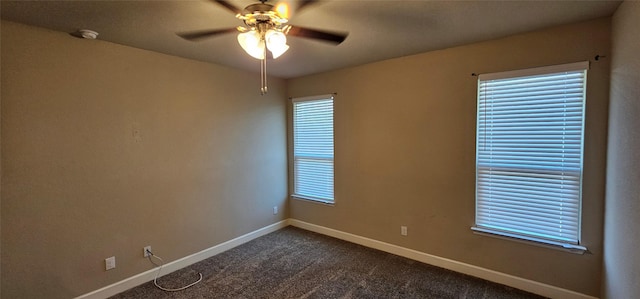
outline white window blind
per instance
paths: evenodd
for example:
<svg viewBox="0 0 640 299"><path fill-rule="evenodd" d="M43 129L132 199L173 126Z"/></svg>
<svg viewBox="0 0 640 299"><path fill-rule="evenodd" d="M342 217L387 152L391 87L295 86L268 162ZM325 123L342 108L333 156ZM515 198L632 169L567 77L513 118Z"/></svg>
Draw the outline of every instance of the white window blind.
<svg viewBox="0 0 640 299"><path fill-rule="evenodd" d="M293 135L294 169L294 196L326 202L334 202L334 164L333 95L319 96L293 99Z"/></svg>
<svg viewBox="0 0 640 299"><path fill-rule="evenodd" d="M570 248L579 248L580 232L582 160L586 75L589 62L585 62L518 71L481 75L478 84L476 203L476 219L475 230L558 245Z"/></svg>

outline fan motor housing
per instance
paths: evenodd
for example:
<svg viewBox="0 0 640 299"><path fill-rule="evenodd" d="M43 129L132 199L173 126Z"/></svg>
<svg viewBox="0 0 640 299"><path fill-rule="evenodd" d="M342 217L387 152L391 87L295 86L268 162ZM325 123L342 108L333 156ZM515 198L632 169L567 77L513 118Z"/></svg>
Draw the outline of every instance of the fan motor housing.
<svg viewBox="0 0 640 299"><path fill-rule="evenodd" d="M246 25L252 28L259 24L265 23L275 27L278 27L287 22L288 20L279 15L279 14L273 5L264 3L255 3L257 4L252 4L244 8L242 14L238 14L237 18L241 19Z"/></svg>
<svg viewBox="0 0 640 299"><path fill-rule="evenodd" d="M271 11L275 12L273 5L264 3L255 3L257 4L252 4L244 8L243 13L244 15L251 14L263 14Z"/></svg>

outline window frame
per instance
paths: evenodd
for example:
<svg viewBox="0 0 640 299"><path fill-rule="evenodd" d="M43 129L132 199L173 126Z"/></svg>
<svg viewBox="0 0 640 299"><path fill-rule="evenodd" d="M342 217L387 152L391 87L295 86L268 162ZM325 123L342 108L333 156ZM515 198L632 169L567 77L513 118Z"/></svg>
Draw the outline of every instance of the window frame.
<svg viewBox="0 0 640 299"><path fill-rule="evenodd" d="M587 73L589 69L589 61L580 62L511 71L495 73L485 74L478 76L477 102L476 143L476 158L475 165L476 169L475 186L475 213L474 224L471 228L474 233L505 239L513 240L555 249L560 249L575 253L583 253L587 251L587 248L581 244L582 228L582 186L584 163L584 158L586 111L586 107ZM481 130L480 122L482 110L481 109L481 83L492 80L511 79L540 75L548 75L565 72L575 72L580 71L584 72L584 76L582 88L581 133L579 155L580 153L580 168L578 172L578 193L577 234L575 242L535 236L530 230L528 233L519 233L513 230L504 230L497 228L484 226L478 223L479 197L479 174L481 166L479 161Z"/></svg>
<svg viewBox="0 0 640 299"><path fill-rule="evenodd" d="M331 205L335 204L335 94L325 94L321 95L303 97L291 98L292 104L291 124L292 132L292 146L291 148L292 152L291 156L292 166L292 184L290 197L297 199L307 200L313 202ZM296 115L297 111L296 107L296 103L307 102L317 102L326 101L331 100L332 116L331 128L332 148L331 157L310 156L296 155ZM331 198L306 194L300 194L297 189L298 185L298 175L297 162L301 159L318 160L331 161Z"/></svg>

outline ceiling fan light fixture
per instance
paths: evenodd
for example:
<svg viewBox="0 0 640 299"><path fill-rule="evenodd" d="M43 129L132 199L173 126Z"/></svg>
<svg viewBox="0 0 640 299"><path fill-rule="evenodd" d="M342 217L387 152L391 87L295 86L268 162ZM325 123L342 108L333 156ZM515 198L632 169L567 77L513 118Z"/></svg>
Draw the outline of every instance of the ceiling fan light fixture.
<svg viewBox="0 0 640 299"><path fill-rule="evenodd" d="M289 48L289 46L285 44L281 47L277 49L272 49L270 50L272 54L274 59L276 59L286 52Z"/></svg>
<svg viewBox="0 0 640 299"><path fill-rule="evenodd" d="M250 30L250 31L238 34L237 38L239 43L246 53L253 57L257 59L265 59L265 44L258 32L254 30Z"/></svg>
<svg viewBox="0 0 640 299"><path fill-rule="evenodd" d="M265 37L266 43L266 47L270 50L275 60L277 58L287 51L289 47L286 43L286 36L283 32L276 30L271 29L266 32Z"/></svg>

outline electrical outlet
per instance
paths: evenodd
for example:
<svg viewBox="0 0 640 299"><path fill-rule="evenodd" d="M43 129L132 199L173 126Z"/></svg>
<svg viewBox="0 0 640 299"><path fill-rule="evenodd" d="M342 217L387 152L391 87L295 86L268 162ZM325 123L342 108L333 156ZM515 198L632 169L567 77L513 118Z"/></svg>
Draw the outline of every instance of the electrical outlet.
<svg viewBox="0 0 640 299"><path fill-rule="evenodd" d="M106 259L105 260L105 269L108 270L114 269L116 267L116 263L115 256L113 256Z"/></svg>
<svg viewBox="0 0 640 299"><path fill-rule="evenodd" d="M145 257L145 258L151 255L150 254L149 252L151 252L151 246L145 246L143 249L143 257Z"/></svg>
<svg viewBox="0 0 640 299"><path fill-rule="evenodd" d="M278 208L279 207L275 206L273 208L273 215L276 215L278 212Z"/></svg>
<svg viewBox="0 0 640 299"><path fill-rule="evenodd" d="M401 235L406 236L407 236L408 232L407 231L407 226L401 226Z"/></svg>

